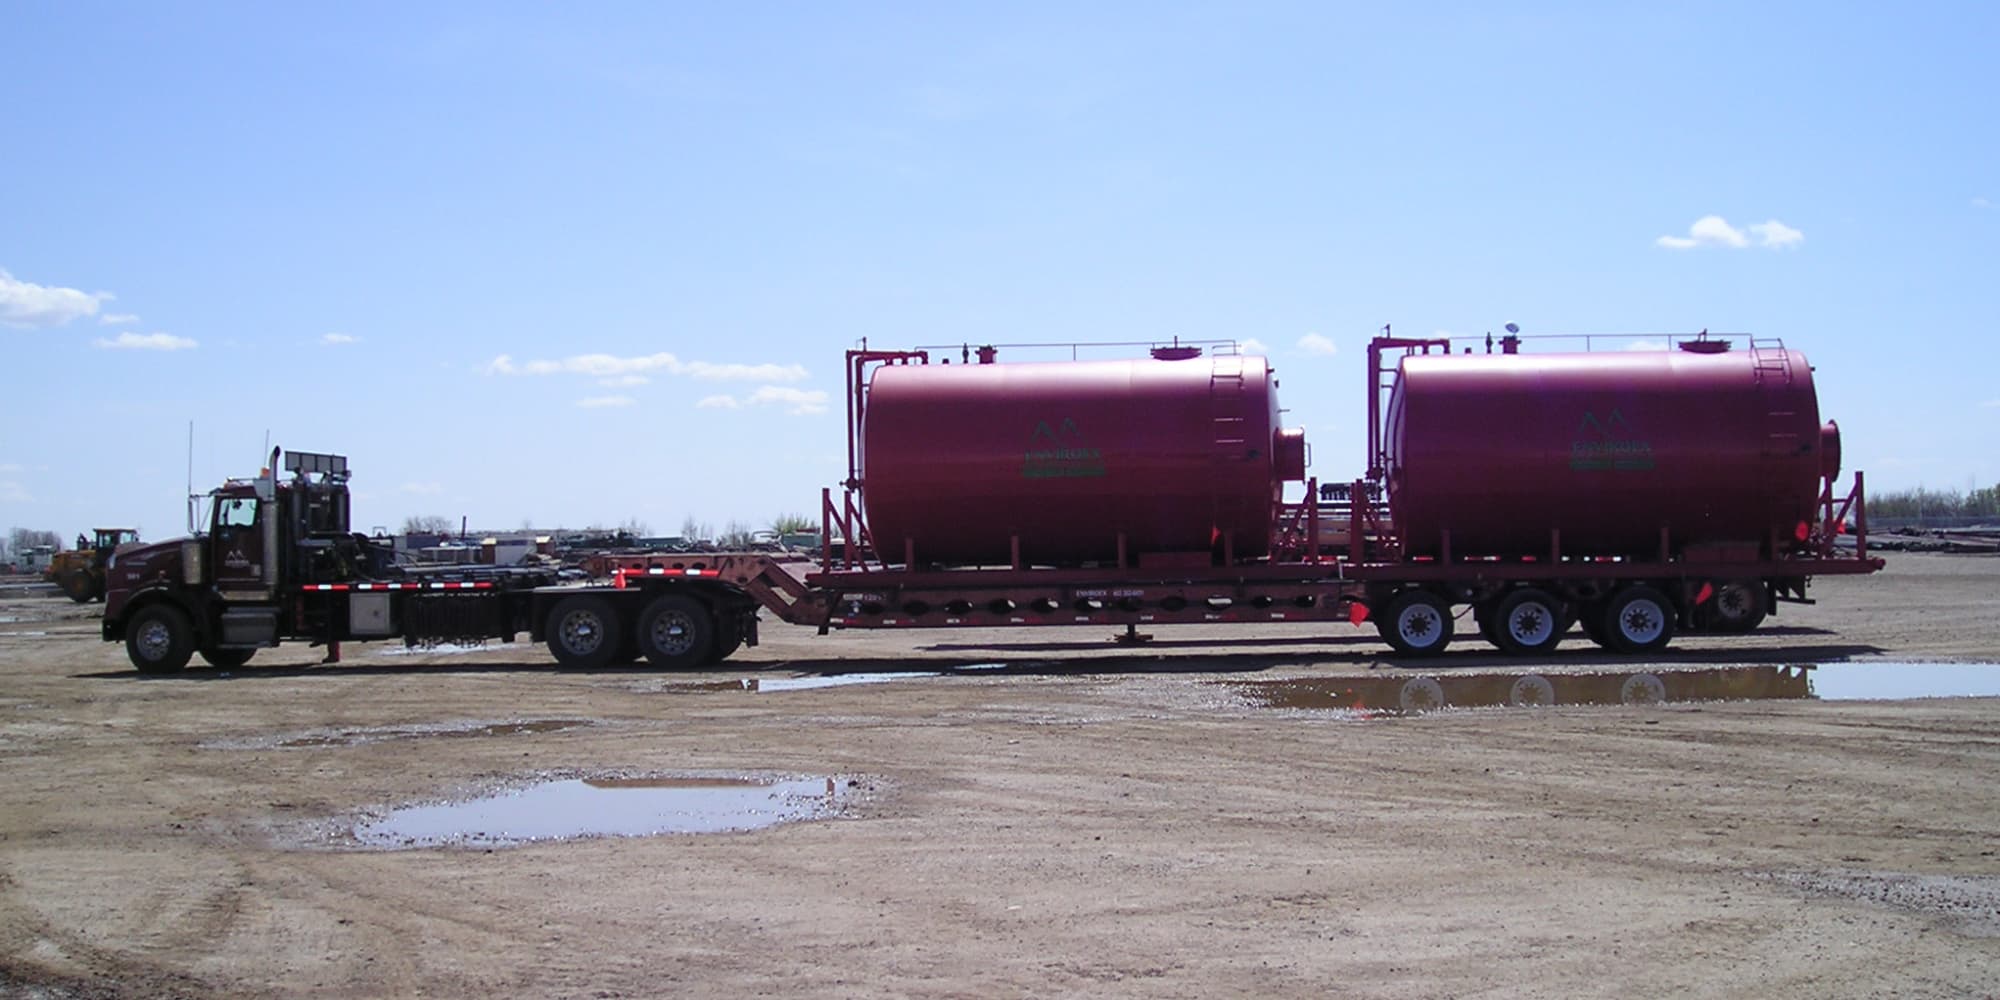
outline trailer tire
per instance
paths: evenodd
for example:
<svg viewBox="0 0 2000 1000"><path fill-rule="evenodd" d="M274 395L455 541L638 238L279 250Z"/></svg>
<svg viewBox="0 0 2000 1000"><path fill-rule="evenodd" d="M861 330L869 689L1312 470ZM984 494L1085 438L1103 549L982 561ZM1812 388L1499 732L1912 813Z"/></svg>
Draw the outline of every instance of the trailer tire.
<svg viewBox="0 0 2000 1000"><path fill-rule="evenodd" d="M707 664L712 650L717 649L715 617L701 602L686 596L670 594L656 599L641 613L637 637L645 656L652 665L664 669L687 669Z"/></svg>
<svg viewBox="0 0 2000 1000"><path fill-rule="evenodd" d="M171 604L149 605L136 613L126 627L126 642L129 660L141 674L164 674L176 672L185 667L193 651L194 641L192 626L187 616Z"/></svg>
<svg viewBox="0 0 2000 1000"><path fill-rule="evenodd" d="M1453 620L1448 602L1430 591L1413 588L1396 595L1387 605L1382 616L1377 621L1379 634L1401 655L1413 657L1426 657L1440 654L1450 642L1453 634Z"/></svg>
<svg viewBox="0 0 2000 1000"><path fill-rule="evenodd" d="M1553 650L1560 642L1566 629L1561 602L1544 591L1531 587L1514 590L1500 601L1495 613L1492 626L1494 642L1505 654L1519 656L1540 655Z"/></svg>
<svg viewBox="0 0 2000 1000"><path fill-rule="evenodd" d="M548 648L560 666L573 669L598 669L611 665L620 650L620 626L616 609L602 597L579 595L565 598L557 602L550 613L546 631Z"/></svg>
<svg viewBox="0 0 2000 1000"><path fill-rule="evenodd" d="M1603 632L1605 646L1616 652L1626 654L1650 653L1665 648L1673 637L1676 613L1673 605L1661 591L1647 585L1634 585L1618 592L1606 604L1600 627Z"/></svg>
<svg viewBox="0 0 2000 1000"><path fill-rule="evenodd" d="M1718 633L1742 633L1751 631L1761 624L1767 613L1766 589L1760 580L1748 579L1735 579L1715 582L1712 597L1701 609L1701 618L1705 628Z"/></svg>
<svg viewBox="0 0 2000 1000"><path fill-rule="evenodd" d="M198 651L201 658L210 665L219 669L234 669L242 667L251 659L256 650L252 648L218 648L205 646Z"/></svg>

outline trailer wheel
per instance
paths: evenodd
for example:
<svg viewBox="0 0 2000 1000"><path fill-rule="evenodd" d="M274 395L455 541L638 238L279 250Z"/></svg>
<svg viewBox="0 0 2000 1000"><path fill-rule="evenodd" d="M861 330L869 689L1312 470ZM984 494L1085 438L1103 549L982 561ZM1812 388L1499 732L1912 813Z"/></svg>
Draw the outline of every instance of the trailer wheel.
<svg viewBox="0 0 2000 1000"><path fill-rule="evenodd" d="M597 669L612 664L620 647L618 616L610 603L600 597L579 595L561 599L551 611L547 631L547 645L553 656L562 667L581 669Z"/></svg>
<svg viewBox="0 0 2000 1000"><path fill-rule="evenodd" d="M1603 623L1605 612L1605 601L1593 601L1582 606L1576 622L1591 641L1602 648L1610 648L1603 630Z"/></svg>
<svg viewBox="0 0 2000 1000"><path fill-rule="evenodd" d="M1630 654L1653 652L1666 647L1672 639L1675 621L1675 610L1670 601L1659 591L1649 586L1635 585L1620 591L1607 602L1601 626L1606 646L1616 652Z"/></svg>
<svg viewBox="0 0 2000 1000"><path fill-rule="evenodd" d="M1389 602L1383 614L1377 621L1379 634L1400 654L1414 657L1431 656L1442 652L1453 636L1453 619L1447 602L1436 594L1420 589L1409 589L1399 594Z"/></svg>
<svg viewBox="0 0 2000 1000"><path fill-rule="evenodd" d="M1753 630L1763 621L1767 612L1765 587L1757 580L1736 579L1716 582L1710 601L1702 608L1702 620L1705 627L1712 631L1724 633L1741 633Z"/></svg>
<svg viewBox="0 0 2000 1000"><path fill-rule="evenodd" d="M1510 688L1508 696L1508 705L1515 707L1542 707L1553 706L1556 702L1555 690L1551 682L1539 674L1529 673L1516 678Z"/></svg>
<svg viewBox="0 0 2000 1000"><path fill-rule="evenodd" d="M653 666L665 669L684 669L699 666L708 661L711 649L716 648L716 630L713 616L703 604L689 597L669 594L661 597L649 604L640 617L638 637L645 656Z"/></svg>
<svg viewBox="0 0 2000 1000"><path fill-rule="evenodd" d="M88 571L80 569L65 574L60 582L61 590L75 603L88 603L96 597L95 584Z"/></svg>
<svg viewBox="0 0 2000 1000"><path fill-rule="evenodd" d="M186 615L170 604L154 604L136 613L126 629L128 657L139 673L162 674L179 671L186 665L193 651L192 627Z"/></svg>
<svg viewBox="0 0 2000 1000"><path fill-rule="evenodd" d="M199 649L199 654L203 660L212 666L221 669L233 669L240 668L250 660L256 651L252 648L220 648L205 646Z"/></svg>
<svg viewBox="0 0 2000 1000"><path fill-rule="evenodd" d="M1499 602L1492 628L1496 646L1509 655L1539 655L1553 650L1561 640L1565 629L1560 602L1545 592L1535 588L1523 588L1511 592Z"/></svg>
<svg viewBox="0 0 2000 1000"><path fill-rule="evenodd" d="M1501 648L1501 643L1495 632L1495 623L1498 619L1496 603L1491 601L1473 605L1473 614L1480 636L1496 648Z"/></svg>

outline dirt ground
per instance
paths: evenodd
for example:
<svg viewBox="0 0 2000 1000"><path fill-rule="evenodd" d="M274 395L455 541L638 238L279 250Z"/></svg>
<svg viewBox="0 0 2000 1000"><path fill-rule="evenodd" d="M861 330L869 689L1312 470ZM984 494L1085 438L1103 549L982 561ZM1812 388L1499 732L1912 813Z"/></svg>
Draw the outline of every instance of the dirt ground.
<svg viewBox="0 0 2000 1000"><path fill-rule="evenodd" d="M260 653L248 668L143 679L96 632L95 610L18 587L0 591L0 997L190 996L1139 995L1954 997L2000 995L2000 699L1720 702L1448 710L1404 717L1273 709L1249 702L1228 681L1417 673L1385 662L1371 630L1282 628L1163 629L1150 647L1115 647L1104 629L817 635L767 622L762 645L707 673L559 672L539 646L400 654L400 646L351 644L337 667L304 646ZM361 848L351 831L394 808L577 775L834 778L839 815L747 832L585 839L502 847ZM1828 581L1750 638L1682 637L1655 670L1729 663L2000 661L2000 558L1892 554L1886 574ZM1536 670L1631 672L1576 635ZM1475 639L1421 672L1442 677L1527 665L1491 657ZM886 683L794 689L743 683L859 673L906 673Z"/></svg>

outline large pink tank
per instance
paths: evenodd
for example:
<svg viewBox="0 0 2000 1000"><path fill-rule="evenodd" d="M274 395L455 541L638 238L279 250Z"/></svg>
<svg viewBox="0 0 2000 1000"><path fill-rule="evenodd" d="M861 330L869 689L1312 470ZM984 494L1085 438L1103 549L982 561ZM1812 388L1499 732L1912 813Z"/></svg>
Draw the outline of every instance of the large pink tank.
<svg viewBox="0 0 2000 1000"><path fill-rule="evenodd" d="M1304 478L1303 433L1280 430L1273 372L1261 357L1217 356L1160 360L885 366L872 371L863 412L859 461L866 518L877 550L889 562L902 562L907 546L918 564L1005 565L1013 561L1016 543L1024 565L1113 564L1123 554L1131 566L1158 560L1161 554L1220 554L1226 547L1238 559L1267 553L1282 481Z"/></svg>
<svg viewBox="0 0 2000 1000"><path fill-rule="evenodd" d="M1784 548L1794 543L1799 524L1812 521L1822 479L1838 475L1838 429L1820 425L1811 369L1802 354L1777 348L1727 352L1709 340L1680 350L1551 354L1413 355L1401 360L1386 423L1387 481L1392 511L1409 556L1439 556L1447 543L1453 556L1546 556L1557 543L1563 555L1657 555L1665 528L1668 547L1677 554L1696 546Z"/></svg>

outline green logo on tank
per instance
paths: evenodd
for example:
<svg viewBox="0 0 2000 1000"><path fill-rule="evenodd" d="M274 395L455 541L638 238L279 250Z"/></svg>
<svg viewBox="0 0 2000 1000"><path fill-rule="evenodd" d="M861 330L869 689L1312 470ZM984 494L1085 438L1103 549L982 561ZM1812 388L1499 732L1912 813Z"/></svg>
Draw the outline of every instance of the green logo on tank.
<svg viewBox="0 0 2000 1000"><path fill-rule="evenodd" d="M1054 424L1047 420L1039 421L1031 435L1029 448L1024 454L1022 477L1026 479L1059 478L1089 478L1104 477L1106 473L1101 451L1096 448L1088 447L1073 419L1065 418Z"/></svg>
<svg viewBox="0 0 2000 1000"><path fill-rule="evenodd" d="M1618 409L1612 409L1602 421L1591 410L1584 413L1571 446L1569 465L1572 471L1648 471L1655 467L1653 450L1649 441L1637 438L1633 429Z"/></svg>

